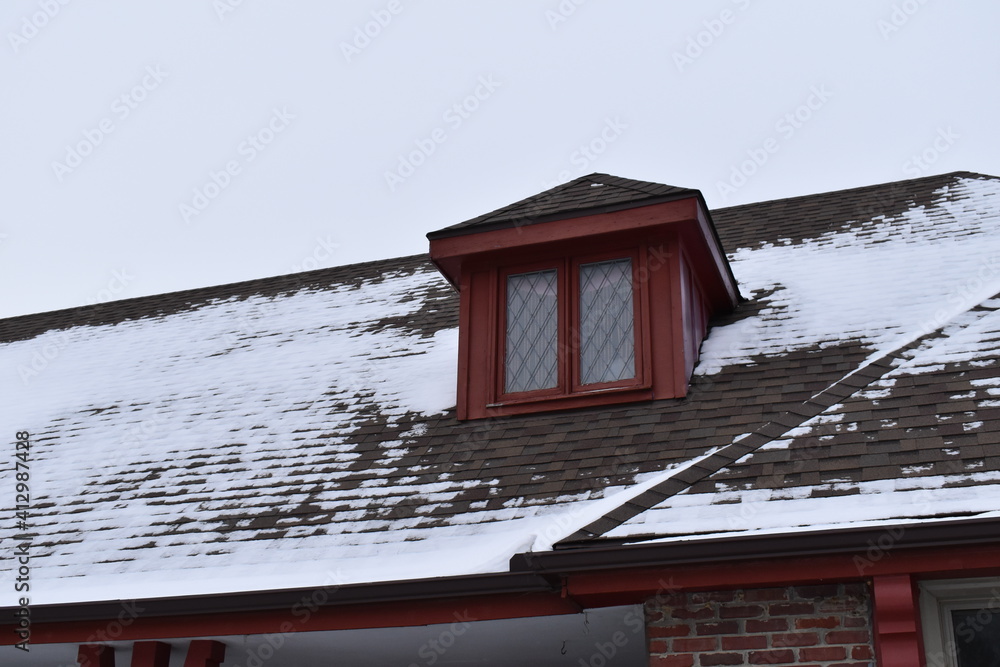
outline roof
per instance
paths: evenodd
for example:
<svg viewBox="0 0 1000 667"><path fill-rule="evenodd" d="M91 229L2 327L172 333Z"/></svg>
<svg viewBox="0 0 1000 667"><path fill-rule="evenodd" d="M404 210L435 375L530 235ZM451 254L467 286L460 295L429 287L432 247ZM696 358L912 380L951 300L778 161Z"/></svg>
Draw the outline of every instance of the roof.
<svg viewBox="0 0 1000 667"><path fill-rule="evenodd" d="M509 227L520 227L570 217L612 211L622 208L653 204L685 197L700 196L700 192L696 190L618 177L606 174L594 173L575 179L491 212L428 234L429 240Z"/></svg>
<svg viewBox="0 0 1000 667"><path fill-rule="evenodd" d="M1000 179L965 172L717 210L711 214L747 302L714 324L686 399L466 422L454 420L457 296L423 255L0 320L0 363L7 388L0 415L10 429L32 433L32 578L35 604L270 589L506 572L515 553L548 551L555 545L699 539L995 516L1000 503ZM11 511L0 526L4 544L18 536ZM12 489L14 471L4 466L0 484ZM296 568L288 568L288 549L295 549Z"/></svg>

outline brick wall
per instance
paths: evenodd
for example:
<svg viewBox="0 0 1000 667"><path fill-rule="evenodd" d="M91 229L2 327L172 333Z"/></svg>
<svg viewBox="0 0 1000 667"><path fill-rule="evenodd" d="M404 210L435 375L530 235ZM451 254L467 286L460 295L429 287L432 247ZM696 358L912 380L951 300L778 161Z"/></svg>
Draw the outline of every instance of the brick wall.
<svg viewBox="0 0 1000 667"><path fill-rule="evenodd" d="M874 664L869 593L866 584L856 583L708 592L669 592L647 602L646 608L651 667L695 667L729 665L807 665L811 667L867 667Z"/></svg>

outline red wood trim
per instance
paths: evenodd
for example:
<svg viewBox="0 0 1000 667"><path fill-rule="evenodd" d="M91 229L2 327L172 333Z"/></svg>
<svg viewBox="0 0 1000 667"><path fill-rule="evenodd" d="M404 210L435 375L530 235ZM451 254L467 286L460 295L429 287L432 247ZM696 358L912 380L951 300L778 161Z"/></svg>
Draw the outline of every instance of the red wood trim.
<svg viewBox="0 0 1000 667"><path fill-rule="evenodd" d="M225 660L225 645L221 642L213 640L192 640L189 645L186 658L184 663L184 667L219 667L220 663Z"/></svg>
<svg viewBox="0 0 1000 667"><path fill-rule="evenodd" d="M563 242L591 237L625 229L634 230L643 230L686 221L699 223L699 206L697 198L693 197L665 203L594 215L552 221L541 224L476 233L432 240L430 244L430 255L440 266L448 266L447 258L460 257L483 252L517 248L534 244Z"/></svg>
<svg viewBox="0 0 1000 667"><path fill-rule="evenodd" d="M821 581L862 581L877 576L908 574L925 579L999 575L1000 571L1000 545L967 546L879 552L878 558L872 559L863 554L845 554L809 557L785 557L762 560L743 560L685 565L672 565L668 568L638 568L574 574L567 575L567 591L585 607L640 603L662 591L666 582L672 590L708 590L805 584Z"/></svg>
<svg viewBox="0 0 1000 667"><path fill-rule="evenodd" d="M470 337L472 328L471 307L471 275L467 272L463 272L459 288L459 329L457 381L457 398L456 415L458 419L463 420L469 418L468 407L470 400L469 389L472 378L470 372Z"/></svg>
<svg viewBox="0 0 1000 667"><path fill-rule="evenodd" d="M139 616L126 625L116 640L125 641L211 636L280 633L415 626L455 622L457 618L470 621L505 619L578 613L580 608L571 600L562 597L557 593L532 593L435 600L404 601L325 607L320 606L318 601L327 599L324 589L317 589L311 599L307 596L290 608L276 610L160 617ZM73 643L84 641L107 628L107 620L35 623L32 627L32 644ZM13 643L18 639L9 631L14 627L7 624L0 626L0 645ZM90 667L106 667L95 664Z"/></svg>
<svg viewBox="0 0 1000 667"><path fill-rule="evenodd" d="M925 667L921 633L920 616L915 583L909 574L876 575L872 580L874 615L875 646L879 665L883 667Z"/></svg>
<svg viewBox="0 0 1000 667"><path fill-rule="evenodd" d="M81 667L115 667L115 659L113 647L97 644L80 644L78 651L78 656L77 661Z"/></svg>
<svg viewBox="0 0 1000 667"><path fill-rule="evenodd" d="M169 667L170 654L171 648L169 644L158 641L140 641L134 643L132 651L131 667Z"/></svg>

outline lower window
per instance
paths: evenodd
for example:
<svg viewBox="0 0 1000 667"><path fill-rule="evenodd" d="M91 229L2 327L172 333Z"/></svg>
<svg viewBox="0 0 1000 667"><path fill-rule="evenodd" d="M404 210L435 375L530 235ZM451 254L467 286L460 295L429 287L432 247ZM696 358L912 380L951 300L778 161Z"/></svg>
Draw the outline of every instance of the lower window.
<svg viewBox="0 0 1000 667"><path fill-rule="evenodd" d="M1000 667L1000 577L921 582L920 602L927 667Z"/></svg>

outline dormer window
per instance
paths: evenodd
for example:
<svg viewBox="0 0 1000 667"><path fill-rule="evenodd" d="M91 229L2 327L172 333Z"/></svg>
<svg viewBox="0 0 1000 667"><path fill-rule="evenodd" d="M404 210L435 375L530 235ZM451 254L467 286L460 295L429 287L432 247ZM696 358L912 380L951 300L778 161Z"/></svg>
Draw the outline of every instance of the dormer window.
<svg viewBox="0 0 1000 667"><path fill-rule="evenodd" d="M504 291L499 301L504 307L502 322L503 341L502 356L496 367L502 370L499 380L498 403L590 391L642 385L640 328L635 318L640 309L635 256L617 253L608 258L566 259L559 263L507 268L501 272L501 285Z"/></svg>
<svg viewBox="0 0 1000 667"><path fill-rule="evenodd" d="M518 414L683 396L712 312L733 308L739 295L698 192L601 175L585 177L474 220L430 234L432 259L460 292L458 415L461 419Z"/></svg>

